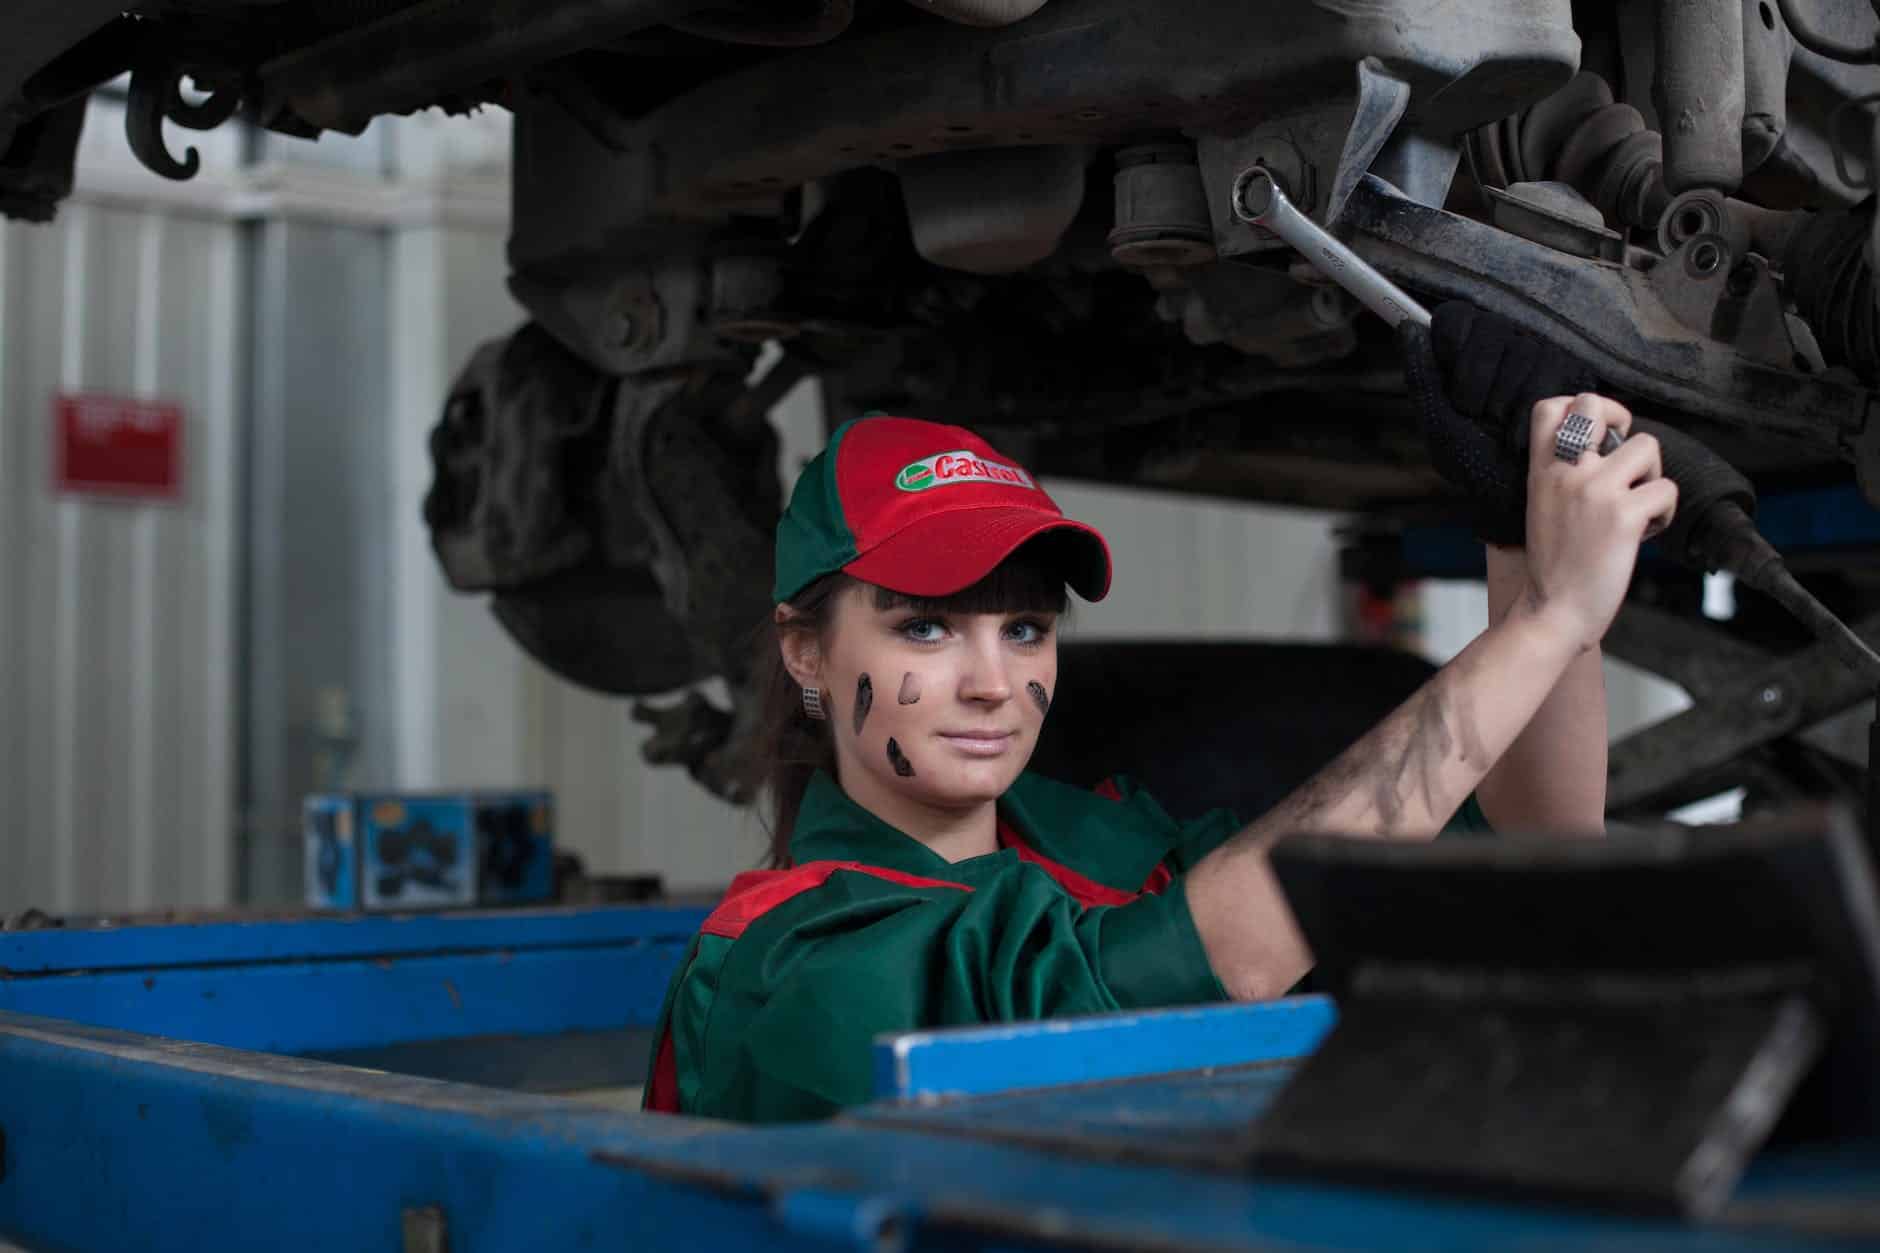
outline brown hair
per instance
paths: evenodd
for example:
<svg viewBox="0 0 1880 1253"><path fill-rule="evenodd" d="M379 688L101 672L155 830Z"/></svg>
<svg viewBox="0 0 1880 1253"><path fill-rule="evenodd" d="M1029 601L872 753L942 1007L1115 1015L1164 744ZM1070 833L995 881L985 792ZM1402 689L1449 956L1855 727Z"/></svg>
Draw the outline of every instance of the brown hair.
<svg viewBox="0 0 1880 1253"><path fill-rule="evenodd" d="M1048 536L1025 543L982 580L959 592L940 598L915 598L860 581L840 572L816 580L789 602L797 615L762 636L754 685L761 701L751 772L765 793L770 837L769 867L789 866L789 846L805 791L818 768L835 777L836 763L829 723L811 720L802 708L802 690L782 663L781 644L785 633L811 633L826 641L839 594L851 586L871 587L877 610L904 608L937 615L951 614L1046 612L1064 614L1069 604L1061 564L1045 549L1052 537Z"/></svg>

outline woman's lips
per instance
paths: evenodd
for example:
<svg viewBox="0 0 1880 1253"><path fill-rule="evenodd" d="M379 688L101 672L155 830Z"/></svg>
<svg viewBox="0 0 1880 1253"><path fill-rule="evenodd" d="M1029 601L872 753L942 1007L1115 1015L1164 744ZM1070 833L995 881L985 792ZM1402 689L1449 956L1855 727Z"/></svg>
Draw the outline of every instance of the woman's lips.
<svg viewBox="0 0 1880 1253"><path fill-rule="evenodd" d="M941 739L961 752L969 756L988 757L1001 755L1009 748L1013 738L1013 732L970 731L966 732L943 732L938 734Z"/></svg>

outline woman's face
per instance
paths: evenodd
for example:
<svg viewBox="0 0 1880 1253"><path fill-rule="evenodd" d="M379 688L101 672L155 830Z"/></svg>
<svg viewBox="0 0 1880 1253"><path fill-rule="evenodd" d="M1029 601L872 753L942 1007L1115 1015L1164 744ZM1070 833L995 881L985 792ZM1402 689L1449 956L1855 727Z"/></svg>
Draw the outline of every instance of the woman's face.
<svg viewBox="0 0 1880 1253"><path fill-rule="evenodd" d="M886 796L943 809L966 808L996 799L1012 785L1029 760L1055 690L1057 674L1056 613L932 613L905 607L877 609L875 588L857 583L839 592L820 656L821 685L830 704L830 719L842 786L859 803Z"/></svg>

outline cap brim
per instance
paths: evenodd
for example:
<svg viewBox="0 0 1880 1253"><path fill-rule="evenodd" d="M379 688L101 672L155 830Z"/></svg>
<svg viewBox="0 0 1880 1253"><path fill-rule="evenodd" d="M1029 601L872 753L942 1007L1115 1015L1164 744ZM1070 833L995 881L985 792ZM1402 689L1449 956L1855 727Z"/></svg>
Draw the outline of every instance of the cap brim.
<svg viewBox="0 0 1880 1253"><path fill-rule="evenodd" d="M1067 584L1088 602L1105 598L1111 583L1111 558L1103 536L1087 525L1027 508L994 506L953 510L924 517L863 553L842 568L853 577L911 596L942 598L976 584L1022 545L1048 535Z"/></svg>

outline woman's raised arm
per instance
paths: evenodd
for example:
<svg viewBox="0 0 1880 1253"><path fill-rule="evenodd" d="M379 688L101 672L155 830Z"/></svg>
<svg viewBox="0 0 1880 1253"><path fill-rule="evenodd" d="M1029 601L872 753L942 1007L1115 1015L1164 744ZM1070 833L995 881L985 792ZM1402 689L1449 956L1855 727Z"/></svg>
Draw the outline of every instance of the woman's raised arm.
<svg viewBox="0 0 1880 1253"><path fill-rule="evenodd" d="M1641 435L1605 458L1590 453L1571 463L1554 456L1555 436L1570 411L1624 434L1631 415L1616 402L1588 394L1537 403L1531 419L1526 585L1506 613L1383 722L1275 808L1208 855L1185 877L1190 909L1215 972L1236 1000L1282 996L1310 967L1312 959L1271 873L1266 854L1278 839L1303 831L1419 841L1434 836L1521 736L1575 662L1597 645L1621 604L1646 528L1675 509L1676 486L1662 477L1657 441Z"/></svg>

